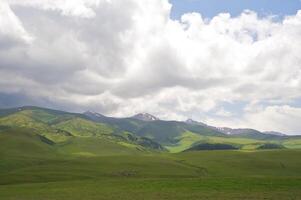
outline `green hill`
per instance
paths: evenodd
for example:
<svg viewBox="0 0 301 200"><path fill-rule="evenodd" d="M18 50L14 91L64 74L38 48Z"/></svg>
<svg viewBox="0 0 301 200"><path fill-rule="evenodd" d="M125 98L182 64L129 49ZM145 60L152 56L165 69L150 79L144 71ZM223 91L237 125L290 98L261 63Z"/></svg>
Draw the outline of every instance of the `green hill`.
<svg viewBox="0 0 301 200"><path fill-rule="evenodd" d="M287 136L267 134L251 129L229 129L233 134L229 135L221 132L217 129L201 123L193 122L189 123L185 122L156 120L152 121L145 121L133 118L117 118L107 117L96 113L88 112L83 114L73 113L36 107L22 107L20 108L4 109L0 111L0 126L16 127L29 129L34 133L42 136L56 143L63 143L69 140L74 140L74 137L89 137L110 140L124 146L147 150L164 151L167 149L171 152L180 152L190 148L197 144L220 144L231 145L246 150L254 150L267 143L273 143L288 148L301 148L301 136Z"/></svg>
<svg viewBox="0 0 301 200"><path fill-rule="evenodd" d="M258 131L253 129L233 129L235 130L235 134L232 134L232 137L236 137L245 138L261 140L281 140L285 138L285 136L276 135L264 133Z"/></svg>
<svg viewBox="0 0 301 200"><path fill-rule="evenodd" d="M68 132L53 128L46 123L39 119L35 114L33 110L29 110L27 109L25 110L20 110L11 114L9 114L0 118L0 125L3 126L22 128L30 129L33 132L37 134L42 135L55 142L58 142L66 140L72 135Z"/></svg>
<svg viewBox="0 0 301 200"><path fill-rule="evenodd" d="M154 120L156 121L147 121L139 120L131 118L111 118L95 113L87 112L89 113L85 113L87 117L97 122L107 123L119 129L131 132L139 136L146 137L152 140L165 146L173 145L179 142L179 137L188 131L193 132L200 135L207 136L224 136L226 135L216 130L211 129L205 126L194 124L189 124L184 122L172 121Z"/></svg>
<svg viewBox="0 0 301 200"><path fill-rule="evenodd" d="M162 145L171 152L180 152L190 148L196 144L222 144L234 146L244 150L255 150L265 143L269 142L282 145L286 148L301 148L301 143L300 136L285 136L263 133L253 129L229 129L223 130L200 123L191 120L187 122L169 121L158 120L150 121L138 120L134 118L117 118L107 117L98 113L86 112L85 115L90 119L94 121L109 124L119 130L124 130L130 132L135 135L148 138ZM230 130L233 134L224 134ZM295 140L290 138L295 137Z"/></svg>
<svg viewBox="0 0 301 200"><path fill-rule="evenodd" d="M52 127L69 132L74 136L83 137L98 137L104 135L109 135L113 133L114 129L106 124L96 123L93 122L82 118L76 117L69 119L62 121L56 124L52 125Z"/></svg>
<svg viewBox="0 0 301 200"><path fill-rule="evenodd" d="M84 149L76 152L85 152L86 154L97 155L103 155L103 148L99 148L98 152L94 151L98 148L90 148L91 152L84 150L89 146L84 144L88 142L90 146L101 146L108 142L108 147L112 147L112 152L116 153L115 148L128 149L132 152L133 148L137 151L164 151L165 149L159 144L147 138L140 137L116 128L108 124L98 123L90 120L85 116L80 114L76 114L36 107L24 107L16 109L7 109L1 112L3 117L0 117L0 126L4 127L24 129L30 130L33 134L44 137L55 144L79 144L75 141L82 141L83 145L77 145L80 146ZM110 148L105 152L109 152Z"/></svg>
<svg viewBox="0 0 301 200"><path fill-rule="evenodd" d="M37 157L50 156L56 154L55 149L53 141L52 141L41 135L33 134L31 130L26 129L22 128L8 128L4 130L0 130L0 154L2 158L10 156L21 157Z"/></svg>

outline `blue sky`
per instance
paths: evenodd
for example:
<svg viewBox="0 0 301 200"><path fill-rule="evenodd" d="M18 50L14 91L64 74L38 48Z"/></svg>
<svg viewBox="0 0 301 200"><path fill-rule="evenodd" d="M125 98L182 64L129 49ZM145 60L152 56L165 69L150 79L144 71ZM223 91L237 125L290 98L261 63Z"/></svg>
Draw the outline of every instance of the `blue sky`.
<svg viewBox="0 0 301 200"><path fill-rule="evenodd" d="M189 12L197 12L201 13L203 17L211 18L219 13L224 12L229 12L232 16L236 16L240 14L243 10L247 9L255 11L261 15L270 15L270 14L282 16L287 15L294 15L301 7L301 0L209 0L211 1L205 0L169 0L173 5L172 14L172 18L177 19L183 14Z"/></svg>

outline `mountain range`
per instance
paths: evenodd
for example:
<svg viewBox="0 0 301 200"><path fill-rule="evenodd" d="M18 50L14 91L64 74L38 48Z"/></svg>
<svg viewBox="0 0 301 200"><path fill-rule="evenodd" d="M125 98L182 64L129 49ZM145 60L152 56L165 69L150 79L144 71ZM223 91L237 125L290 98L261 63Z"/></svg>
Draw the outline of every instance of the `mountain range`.
<svg viewBox="0 0 301 200"><path fill-rule="evenodd" d="M189 119L186 121L168 121L162 120L148 113L140 113L131 117L125 118L120 118L108 117L101 114L89 111L84 113L74 113L31 106L6 109L0 109L0 133L8 135L6 140L18 140L22 137L21 144L30 142L32 137L37 143L37 140L44 145L52 146L58 151L62 151L78 155L82 154L89 155L101 155L105 152L112 154L123 154L145 152L170 152L174 153L183 151L233 149L249 150L262 149L287 148L301 148L301 136L290 136L276 132L262 132L252 129L238 129L214 127ZM0 145L7 141L1 140Z"/></svg>

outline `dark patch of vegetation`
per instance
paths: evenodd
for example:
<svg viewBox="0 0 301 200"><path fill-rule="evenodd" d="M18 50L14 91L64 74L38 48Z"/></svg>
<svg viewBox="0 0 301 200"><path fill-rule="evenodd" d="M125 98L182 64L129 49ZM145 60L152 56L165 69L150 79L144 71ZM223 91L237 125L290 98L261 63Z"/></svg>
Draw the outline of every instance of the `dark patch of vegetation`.
<svg viewBox="0 0 301 200"><path fill-rule="evenodd" d="M134 170L121 170L123 171L119 171L113 174L113 176L122 177L134 177L138 175L138 171Z"/></svg>
<svg viewBox="0 0 301 200"><path fill-rule="evenodd" d="M53 145L56 143L52 141L45 137L41 135L37 135L37 136L42 142L47 144L49 145Z"/></svg>
<svg viewBox="0 0 301 200"><path fill-rule="evenodd" d="M0 125L0 131L3 131L9 129L11 128L8 126L4 126Z"/></svg>
<svg viewBox="0 0 301 200"><path fill-rule="evenodd" d="M208 150L235 150L240 149L232 145L228 144L215 144L205 143L201 143L203 144L198 144L193 146L190 148L184 151L191 151Z"/></svg>
<svg viewBox="0 0 301 200"><path fill-rule="evenodd" d="M159 144L160 143L155 142L150 139L144 137L140 137L137 142L139 145L150 148L151 149L155 149L161 151L166 151L166 149Z"/></svg>
<svg viewBox="0 0 301 200"><path fill-rule="evenodd" d="M69 132L64 130L58 129L56 129L56 133L66 136L74 136Z"/></svg>
<svg viewBox="0 0 301 200"><path fill-rule="evenodd" d="M279 144L269 143L265 143L267 144L264 144L258 147L257 149L262 149L260 150L269 149L284 149L285 147Z"/></svg>

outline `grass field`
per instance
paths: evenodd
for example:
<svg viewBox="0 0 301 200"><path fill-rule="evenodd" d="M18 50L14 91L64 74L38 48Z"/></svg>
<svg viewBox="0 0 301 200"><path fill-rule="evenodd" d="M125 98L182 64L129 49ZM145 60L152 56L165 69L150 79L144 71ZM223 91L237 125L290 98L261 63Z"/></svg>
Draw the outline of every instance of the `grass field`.
<svg viewBox="0 0 301 200"><path fill-rule="evenodd" d="M265 200L270 199L296 200L300 198L301 193L300 188L300 179L295 179L247 178L243 179L233 178L224 178L216 179L208 178L200 179L196 178L192 179L135 179L131 178L127 179L113 178L108 179L90 180L42 183L18 185L8 185L0 187L0 191L1 199L14 200L34 200L38 199L49 200L56 200L60 199L69 200L80 200L84 199L91 200L124 199L128 200L137 199L147 199L151 200L156 199L216 199L220 200L231 199Z"/></svg>
<svg viewBox="0 0 301 200"><path fill-rule="evenodd" d="M286 199L290 200L301 199L301 150L269 150L267 151L208 151L173 154L164 153L160 154L123 155L90 157L86 156L67 156L54 155L41 157L37 156L32 157L25 155L7 158L0 160L0 199L17 200L32 200L36 199L57 200L85 199L89 200L104 199Z"/></svg>

